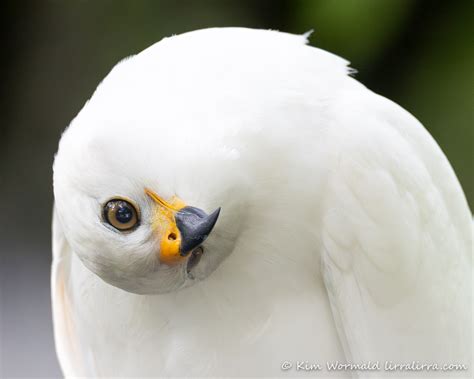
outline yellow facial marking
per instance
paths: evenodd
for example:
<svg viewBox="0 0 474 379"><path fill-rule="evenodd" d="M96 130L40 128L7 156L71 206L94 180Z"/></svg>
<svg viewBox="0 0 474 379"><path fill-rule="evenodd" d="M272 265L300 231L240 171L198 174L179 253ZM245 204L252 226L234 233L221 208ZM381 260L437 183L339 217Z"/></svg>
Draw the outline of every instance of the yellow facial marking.
<svg viewBox="0 0 474 379"><path fill-rule="evenodd" d="M186 204L182 200L175 196L174 195L172 199L169 203L160 197L155 193L149 189L145 187L145 193L150 197L157 203L162 205L162 207L169 209L176 212L180 210L186 206Z"/></svg>
<svg viewBox="0 0 474 379"><path fill-rule="evenodd" d="M156 204L152 218L152 229L158 233L160 238L160 251L159 258L161 262L169 265L173 265L182 262L186 258L180 255L181 237L174 215L174 214L187 205L182 200L175 196L170 201L166 201L149 189L145 188L145 192Z"/></svg>

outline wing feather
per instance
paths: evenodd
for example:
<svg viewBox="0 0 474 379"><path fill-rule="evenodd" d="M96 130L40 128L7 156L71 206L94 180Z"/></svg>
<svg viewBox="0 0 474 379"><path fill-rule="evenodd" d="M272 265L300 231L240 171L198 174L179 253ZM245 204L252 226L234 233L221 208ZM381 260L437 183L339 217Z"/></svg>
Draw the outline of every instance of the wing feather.
<svg viewBox="0 0 474 379"><path fill-rule="evenodd" d="M52 301L53 317L55 341L57 355L64 375L68 377L80 376L82 366L79 345L79 341L74 321L74 315L71 301L68 289L68 280L71 266L71 249L65 237L57 215L55 209L53 212L53 223L52 227L53 233L52 243L53 257L51 279Z"/></svg>
<svg viewBox="0 0 474 379"><path fill-rule="evenodd" d="M459 363L471 366L472 353L472 322L471 315L472 293L472 245L471 215L461 188L447 160L430 136L414 118L393 103L372 94L369 102L360 101L345 108L340 120L345 139L340 136L341 143L335 168L329 176L322 230L322 268L325 282L337 328L347 359L351 361L374 361Z"/></svg>

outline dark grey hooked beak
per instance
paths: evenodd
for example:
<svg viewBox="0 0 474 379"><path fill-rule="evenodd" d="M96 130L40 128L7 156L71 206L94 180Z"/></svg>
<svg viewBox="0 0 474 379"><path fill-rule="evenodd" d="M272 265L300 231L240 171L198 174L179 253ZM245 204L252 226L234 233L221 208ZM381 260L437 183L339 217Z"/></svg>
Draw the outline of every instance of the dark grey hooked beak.
<svg viewBox="0 0 474 379"><path fill-rule="evenodd" d="M198 208L187 206L178 211L175 215L176 224L180 232L181 236L180 255L185 256L198 246L204 242L214 227L219 216L220 208L214 211L212 214L208 215L202 210Z"/></svg>

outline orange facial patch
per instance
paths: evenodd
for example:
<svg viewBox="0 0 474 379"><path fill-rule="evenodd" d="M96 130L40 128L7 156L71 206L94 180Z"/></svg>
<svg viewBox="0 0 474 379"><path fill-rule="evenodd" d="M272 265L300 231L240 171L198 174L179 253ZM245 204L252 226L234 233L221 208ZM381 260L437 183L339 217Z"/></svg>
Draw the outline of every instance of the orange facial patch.
<svg viewBox="0 0 474 379"><path fill-rule="evenodd" d="M170 201L166 201L149 189L145 189L145 192L156 204L152 218L152 230L159 234L160 242L160 249L159 258L161 262L170 265L174 265L183 261L186 258L180 255L181 236L175 220L174 214L186 206L186 205L182 200L175 196Z"/></svg>

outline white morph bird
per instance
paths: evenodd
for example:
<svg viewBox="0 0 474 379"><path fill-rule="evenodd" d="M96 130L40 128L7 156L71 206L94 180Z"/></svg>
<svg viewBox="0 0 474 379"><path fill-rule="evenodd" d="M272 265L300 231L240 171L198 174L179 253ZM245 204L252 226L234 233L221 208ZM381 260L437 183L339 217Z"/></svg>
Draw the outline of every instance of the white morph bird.
<svg viewBox="0 0 474 379"><path fill-rule="evenodd" d="M205 29L168 38L121 62L107 76L62 136L54 165L54 196L52 292L56 348L65 376L209 376L380 375L433 374L431 369L384 371L385 362L398 363L465 365L446 374L470 376L472 359L472 219L463 191L446 157L421 124L401 107L374 93L352 78L346 61L330 53L306 45L307 36L241 28ZM371 363L379 361L380 371L330 371L325 362ZM309 374L300 363L322 365Z"/></svg>

